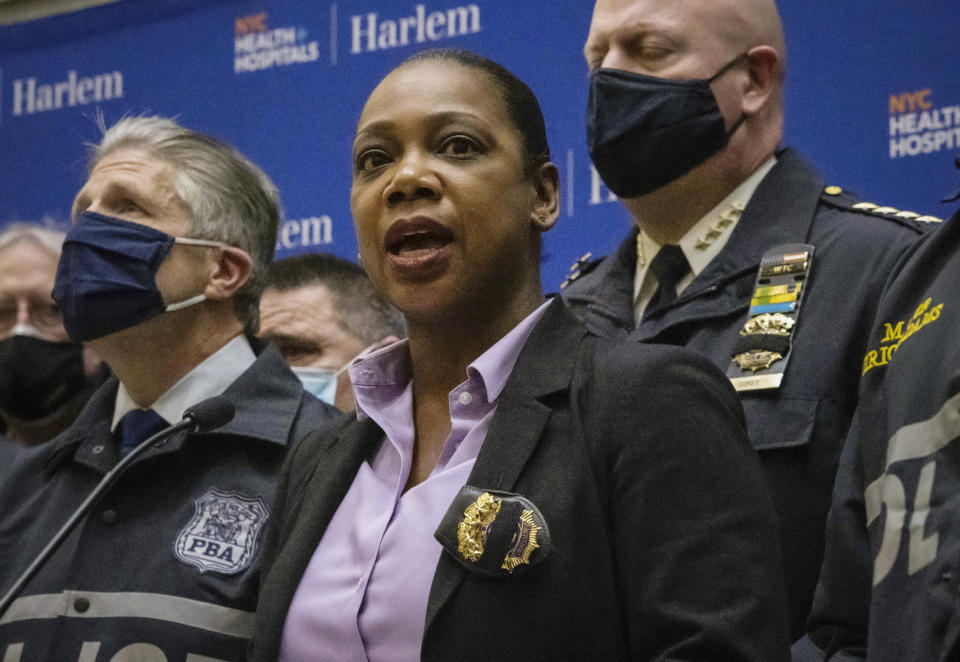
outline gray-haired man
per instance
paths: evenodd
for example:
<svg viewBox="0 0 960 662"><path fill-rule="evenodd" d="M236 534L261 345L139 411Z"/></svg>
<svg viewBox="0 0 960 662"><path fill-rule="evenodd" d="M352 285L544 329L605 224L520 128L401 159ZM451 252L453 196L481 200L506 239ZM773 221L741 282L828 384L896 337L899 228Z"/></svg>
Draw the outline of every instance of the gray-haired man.
<svg viewBox="0 0 960 662"><path fill-rule="evenodd" d="M252 621L258 580L259 540L271 511L274 480L287 449L310 431L328 424L335 411L308 395L274 348L261 349L252 336L257 326L257 305L266 267L271 259L280 214L276 191L267 176L230 146L161 118L128 118L109 128L93 153L89 177L73 203L74 224L65 240L53 292L70 338L90 345L117 374L97 391L71 428L43 448L27 454L0 488L0 559L0 584L5 589L105 473L149 434L180 420L186 407L221 393L234 403L237 415L227 425L206 434L177 434L138 458L0 619L0 651L5 660L166 659L242 660Z"/></svg>

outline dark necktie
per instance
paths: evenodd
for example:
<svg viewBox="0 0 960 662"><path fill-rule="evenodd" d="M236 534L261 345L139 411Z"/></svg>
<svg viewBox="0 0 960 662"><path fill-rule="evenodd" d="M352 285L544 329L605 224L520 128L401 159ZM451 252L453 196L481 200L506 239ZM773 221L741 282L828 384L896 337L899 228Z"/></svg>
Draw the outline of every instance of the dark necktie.
<svg viewBox="0 0 960 662"><path fill-rule="evenodd" d="M125 456L144 440L168 426L167 422L158 414L151 409L133 409L123 416L120 423L122 438L121 456Z"/></svg>
<svg viewBox="0 0 960 662"><path fill-rule="evenodd" d="M690 266L681 248L676 245L663 245L650 264L650 268L657 278L659 286L645 309L652 312L669 303L677 298L677 285L690 271Z"/></svg>

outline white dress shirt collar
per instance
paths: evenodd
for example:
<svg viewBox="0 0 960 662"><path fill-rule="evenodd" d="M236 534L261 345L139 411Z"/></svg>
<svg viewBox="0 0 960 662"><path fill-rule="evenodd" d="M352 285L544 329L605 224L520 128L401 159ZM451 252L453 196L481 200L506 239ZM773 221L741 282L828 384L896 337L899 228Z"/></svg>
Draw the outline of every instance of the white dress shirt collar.
<svg viewBox="0 0 960 662"><path fill-rule="evenodd" d="M255 362L256 357L247 339L241 334L234 338L191 370L155 401L150 407L169 424L174 424L180 421L185 410L198 402L222 393L244 372ZM121 381L117 392L111 429L114 430L124 415L139 406L132 398Z"/></svg>
<svg viewBox="0 0 960 662"><path fill-rule="evenodd" d="M776 156L772 156L753 173L687 231L681 239L679 245L690 266L690 273L678 283L677 290L678 296L692 282L723 249L748 203L759 184L776 163ZM641 230L637 237L637 261L634 284L634 295L635 315L639 320L658 286L656 277L649 269L650 262L660 249L660 245Z"/></svg>

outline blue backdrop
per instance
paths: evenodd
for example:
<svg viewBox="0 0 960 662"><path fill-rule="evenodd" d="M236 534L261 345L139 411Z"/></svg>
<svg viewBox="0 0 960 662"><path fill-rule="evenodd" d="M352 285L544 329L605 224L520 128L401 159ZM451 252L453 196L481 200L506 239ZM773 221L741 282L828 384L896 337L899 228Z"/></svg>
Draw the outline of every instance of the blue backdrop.
<svg viewBox="0 0 960 662"><path fill-rule="evenodd" d="M87 142L97 141L96 114L101 111L109 124L126 114L153 113L178 117L182 124L213 134L233 144L262 167L280 187L288 220L279 232L278 257L320 249L355 258L356 244L349 212L350 150L353 128L366 95L390 68L419 49L443 46L473 49L504 64L532 86L544 107L551 146L563 180L563 211L559 225L546 237L543 281L547 290L556 290L574 259L588 251L604 254L621 241L630 219L593 174L583 136L588 73L580 53L592 11L590 0L347 0L309 3L292 0L168 0L161 2L126 1L61 16L0 28L0 225L19 220L67 221L73 196L83 184ZM788 46L786 141L813 160L830 180L876 203L943 216L952 208L939 200L960 187L960 173L952 166L960 147L960 29L955 0L926 0L921 3L842 3L831 0L781 4Z"/></svg>

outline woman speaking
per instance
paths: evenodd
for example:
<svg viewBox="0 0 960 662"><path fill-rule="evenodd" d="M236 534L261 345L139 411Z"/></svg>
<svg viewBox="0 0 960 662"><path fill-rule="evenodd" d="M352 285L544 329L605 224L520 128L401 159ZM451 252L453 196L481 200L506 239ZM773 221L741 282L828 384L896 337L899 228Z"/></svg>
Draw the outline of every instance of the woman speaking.
<svg viewBox="0 0 960 662"><path fill-rule="evenodd" d="M722 660L788 660L785 612L774 517L756 459L747 441L738 400L722 373L682 349L606 341L588 334L558 299L543 301L539 271L541 236L558 217L558 170L550 161L542 114L531 90L501 66L469 52L442 50L416 54L384 78L364 105L353 145L352 208L362 262L376 288L405 315L409 337L351 365L357 412L331 433L309 437L289 456L270 521L252 659L293 661Z"/></svg>

